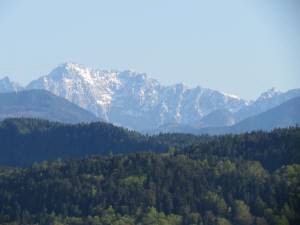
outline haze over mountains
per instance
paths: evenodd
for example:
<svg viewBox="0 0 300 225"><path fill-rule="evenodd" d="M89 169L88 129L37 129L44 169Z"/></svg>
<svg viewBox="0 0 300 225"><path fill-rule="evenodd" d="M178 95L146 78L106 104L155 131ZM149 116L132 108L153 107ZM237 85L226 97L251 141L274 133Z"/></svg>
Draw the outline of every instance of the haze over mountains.
<svg viewBox="0 0 300 225"><path fill-rule="evenodd" d="M25 89L27 90L36 89L43 89L68 100L73 103L92 113L99 118L117 125L140 131L145 131L164 130L164 128L179 127L190 127L194 129L214 127L231 126L236 124L245 119L262 113L287 101L300 95L300 89L291 90L284 93L272 88L264 93L255 101L248 101L232 95L222 93L218 91L200 87L190 88L182 84L178 84L170 86L165 86L143 73L139 73L131 71L118 71L96 70L90 69L81 65L72 63L65 63L52 70L49 74L31 82ZM21 91L22 87L11 81L7 78L0 80L0 92Z"/></svg>

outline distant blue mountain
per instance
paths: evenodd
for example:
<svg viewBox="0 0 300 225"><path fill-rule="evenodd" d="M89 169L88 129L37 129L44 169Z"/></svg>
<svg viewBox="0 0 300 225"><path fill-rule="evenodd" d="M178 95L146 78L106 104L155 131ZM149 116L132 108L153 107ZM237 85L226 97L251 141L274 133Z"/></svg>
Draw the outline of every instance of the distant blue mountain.
<svg viewBox="0 0 300 225"><path fill-rule="evenodd" d="M48 91L42 90L31 90L27 91L14 92L2 93L0 95L0 119L15 117L22 117L39 118L66 123L76 123L98 121L99 119L91 113L85 110L63 98L56 96Z"/></svg>

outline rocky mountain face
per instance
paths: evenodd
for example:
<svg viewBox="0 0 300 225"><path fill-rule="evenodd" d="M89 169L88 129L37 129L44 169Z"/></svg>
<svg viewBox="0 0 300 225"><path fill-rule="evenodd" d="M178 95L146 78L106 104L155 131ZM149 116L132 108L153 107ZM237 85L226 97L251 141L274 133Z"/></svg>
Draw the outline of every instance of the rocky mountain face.
<svg viewBox="0 0 300 225"><path fill-rule="evenodd" d="M237 122L236 121L234 114L227 110L223 109L219 109L219 110L214 111L209 114L201 119L201 127L212 127L229 126L233 125Z"/></svg>
<svg viewBox="0 0 300 225"><path fill-rule="evenodd" d="M20 86L20 85L16 83L11 81L8 77L4 77L3 79L0 79L0 93L13 92L15 92L19 91L23 89L24 88Z"/></svg>
<svg viewBox="0 0 300 225"><path fill-rule="evenodd" d="M115 124L138 130L148 130L155 129L161 125L171 123L193 125L201 125L201 118L216 110L224 109L234 113L247 106L248 102L235 96L227 95L220 92L209 89L199 87L193 88L189 88L182 84L170 86L163 86L157 81L148 77L146 74L142 74L130 71L114 71L92 70L77 64L73 64L68 63L60 66L55 69L49 74L37 80L33 81L28 85L27 89L45 89L74 103L94 113L95 115Z"/></svg>

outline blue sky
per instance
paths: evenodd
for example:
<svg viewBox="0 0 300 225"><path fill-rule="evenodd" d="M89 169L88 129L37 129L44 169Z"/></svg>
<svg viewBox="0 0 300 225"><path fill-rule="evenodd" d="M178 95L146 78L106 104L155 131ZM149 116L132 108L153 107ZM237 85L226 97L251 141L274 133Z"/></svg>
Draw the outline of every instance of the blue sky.
<svg viewBox="0 0 300 225"><path fill-rule="evenodd" d="M192 0L66 0L0 0L0 77L7 76L24 84L45 74L59 64L70 61L101 69L130 69L147 73L164 84L171 84L182 82L190 86L198 85L237 95L249 99L256 98L259 93L274 86L283 90L300 87L300 0L212 0L208 1Z"/></svg>

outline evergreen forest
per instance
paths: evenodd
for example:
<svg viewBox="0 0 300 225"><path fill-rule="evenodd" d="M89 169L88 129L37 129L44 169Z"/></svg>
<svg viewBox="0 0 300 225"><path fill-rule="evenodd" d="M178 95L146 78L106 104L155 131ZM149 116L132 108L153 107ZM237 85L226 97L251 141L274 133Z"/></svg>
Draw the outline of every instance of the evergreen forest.
<svg viewBox="0 0 300 225"><path fill-rule="evenodd" d="M132 225L136 224L145 225L294 225L300 224L300 127L294 127L264 132L260 131L234 135L212 136L199 136L175 134L168 134L153 136L146 136L127 130L103 123L67 125L32 119L11 119L2 122L0 126L1 149L0 188L0 224L13 225L19 224L64 225ZM12 157L4 157L10 152Z"/></svg>

